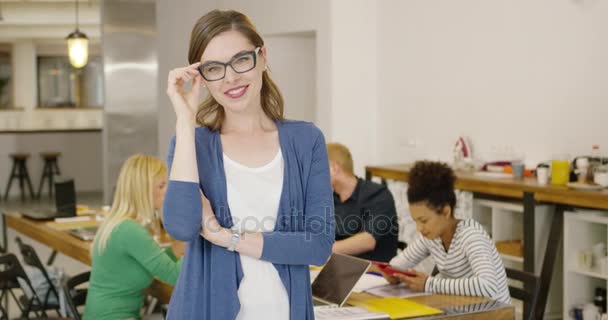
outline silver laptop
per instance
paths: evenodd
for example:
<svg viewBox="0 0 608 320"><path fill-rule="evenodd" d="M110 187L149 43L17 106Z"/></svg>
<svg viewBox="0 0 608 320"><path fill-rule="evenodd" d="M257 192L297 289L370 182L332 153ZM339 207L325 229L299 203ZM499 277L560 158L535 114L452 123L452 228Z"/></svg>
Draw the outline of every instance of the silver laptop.
<svg viewBox="0 0 608 320"><path fill-rule="evenodd" d="M338 254L332 254L329 260L312 283L312 288L313 304L316 306L327 306L342 307L347 301L359 279L365 274L371 265L370 261L365 260L350 256Z"/></svg>

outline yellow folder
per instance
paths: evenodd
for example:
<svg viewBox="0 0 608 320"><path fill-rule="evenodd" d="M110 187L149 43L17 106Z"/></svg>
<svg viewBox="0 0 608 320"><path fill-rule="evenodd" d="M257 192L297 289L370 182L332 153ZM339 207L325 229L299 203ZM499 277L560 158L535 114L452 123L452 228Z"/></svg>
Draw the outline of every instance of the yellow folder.
<svg viewBox="0 0 608 320"><path fill-rule="evenodd" d="M404 299L395 297L389 297L385 298L376 298L350 302L348 303L373 311L387 313L391 319L401 319L405 318L425 316L441 314L443 313L441 310Z"/></svg>

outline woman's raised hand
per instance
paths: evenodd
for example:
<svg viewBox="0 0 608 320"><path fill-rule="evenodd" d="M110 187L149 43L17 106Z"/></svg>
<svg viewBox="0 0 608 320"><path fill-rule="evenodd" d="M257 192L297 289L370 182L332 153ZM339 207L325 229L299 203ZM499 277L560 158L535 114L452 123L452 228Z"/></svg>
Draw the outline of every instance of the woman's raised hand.
<svg viewBox="0 0 608 320"><path fill-rule="evenodd" d="M200 62L185 67L172 69L168 75L168 81L167 94L171 101L178 120L183 120L194 123L200 95L200 91L202 84L202 78L197 68L200 64ZM187 91L183 88L188 81L192 81L191 89Z"/></svg>

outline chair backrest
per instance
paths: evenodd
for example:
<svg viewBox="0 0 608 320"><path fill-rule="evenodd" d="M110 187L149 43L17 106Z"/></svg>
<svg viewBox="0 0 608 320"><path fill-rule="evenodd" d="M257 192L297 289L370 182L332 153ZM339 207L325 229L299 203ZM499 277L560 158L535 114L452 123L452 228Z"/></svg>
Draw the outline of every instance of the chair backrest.
<svg viewBox="0 0 608 320"><path fill-rule="evenodd" d="M89 281L90 277L90 272L85 272L72 277L65 282L63 286L63 290L66 298L66 305L71 315L74 320L80 320L81 317L77 308L85 304L86 303L87 289L77 289L77 287Z"/></svg>
<svg viewBox="0 0 608 320"><path fill-rule="evenodd" d="M49 297L52 292L56 298L59 302L59 295L52 280L51 279L44 265L39 258L34 248L31 246L22 242L20 238L16 237L15 241L17 243L25 264L26 264L39 270L47 282L49 288L45 296L42 301L44 306L47 306L48 304Z"/></svg>
<svg viewBox="0 0 608 320"><path fill-rule="evenodd" d="M505 268L507 278L522 282L523 287L509 286L509 291L512 298L523 301L524 305L523 320L533 320L536 310L538 297L540 286L540 278L532 273L509 268Z"/></svg>
<svg viewBox="0 0 608 320"><path fill-rule="evenodd" d="M11 253L0 256L0 301L3 301L7 295L11 295L22 312L25 310L25 306L21 304L20 300L16 296L11 289L22 288L22 283L25 283L32 295L29 302L34 301L40 303L40 300L35 291L28 276L25 272L21 264L15 255ZM2 317L6 316L6 310L2 309ZM23 280L20 283L19 279Z"/></svg>
<svg viewBox="0 0 608 320"><path fill-rule="evenodd" d="M19 278L29 285L31 290L33 290L31 283L28 277L16 256L11 253L0 256L0 290L11 289L20 287L18 280Z"/></svg>

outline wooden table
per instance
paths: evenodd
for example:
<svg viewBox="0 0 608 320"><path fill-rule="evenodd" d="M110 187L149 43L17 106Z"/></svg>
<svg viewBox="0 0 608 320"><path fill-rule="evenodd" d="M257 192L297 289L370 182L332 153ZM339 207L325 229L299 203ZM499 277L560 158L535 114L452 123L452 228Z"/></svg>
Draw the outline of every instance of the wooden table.
<svg viewBox="0 0 608 320"><path fill-rule="evenodd" d="M3 225L31 238L51 248L85 264L91 265L90 249L92 242L81 240L71 235L65 231L50 227L47 222L37 221L19 216L14 214L2 214L4 221ZM156 297L163 302L169 302L173 287L156 279L148 293Z"/></svg>
<svg viewBox="0 0 608 320"><path fill-rule="evenodd" d="M456 171L455 189L473 192L475 197L496 197L523 200L524 209L523 220L524 270L535 274L535 267L534 262L536 254L534 246L535 232L535 206L538 202L554 204L556 208L551 224L540 275L540 291L536 311L536 319L542 319L543 317L553 270L563 230L563 212L574 207L583 207L597 209L608 209L608 191L586 191L574 190L565 186L539 185L534 178L519 179L509 178L503 179L484 177L471 172ZM387 179L407 182L412 164L394 164L396 165L366 166L366 179L379 176L385 184Z"/></svg>
<svg viewBox="0 0 608 320"><path fill-rule="evenodd" d="M91 264L90 253L91 242L85 241L72 236L65 231L59 230L50 226L47 222L36 221L16 215L8 214L2 215L6 226L70 257L89 265ZM437 295L430 295L410 298L410 300L424 304L432 307L439 308L473 305L473 304L489 300L485 298ZM505 305L500 308L490 311L479 313L450 317L446 317L449 319L477 319L510 320L514 319L514 307ZM156 297L163 303L168 303L170 299L173 287L156 279L148 291L148 293ZM373 297L364 293L353 293L348 301L352 301ZM438 317L432 317L433 320Z"/></svg>
<svg viewBox="0 0 608 320"><path fill-rule="evenodd" d="M483 297L470 297L450 295L425 295L416 297L406 298L408 300L439 309L452 308L458 308L464 310L460 314L448 315L441 315L419 318L415 318L424 320L439 319L462 320L485 320L489 319L496 320L515 320L515 312L513 306L498 303ZM352 293L347 303L351 303L376 297L366 293ZM485 303L499 304L499 306L487 311L476 312L479 305Z"/></svg>

